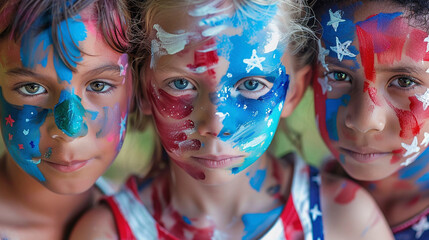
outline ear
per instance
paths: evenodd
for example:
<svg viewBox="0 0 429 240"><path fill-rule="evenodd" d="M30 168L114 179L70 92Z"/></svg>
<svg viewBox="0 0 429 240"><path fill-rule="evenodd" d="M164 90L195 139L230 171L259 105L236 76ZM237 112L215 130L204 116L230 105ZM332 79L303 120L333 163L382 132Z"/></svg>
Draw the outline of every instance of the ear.
<svg viewBox="0 0 429 240"><path fill-rule="evenodd" d="M289 86L284 105L281 115L281 117L286 117L290 116L301 100L307 88L311 81L313 73L313 69L312 65L306 65L300 68L296 71L293 70L288 72L290 81ZM289 69L293 68L291 65Z"/></svg>

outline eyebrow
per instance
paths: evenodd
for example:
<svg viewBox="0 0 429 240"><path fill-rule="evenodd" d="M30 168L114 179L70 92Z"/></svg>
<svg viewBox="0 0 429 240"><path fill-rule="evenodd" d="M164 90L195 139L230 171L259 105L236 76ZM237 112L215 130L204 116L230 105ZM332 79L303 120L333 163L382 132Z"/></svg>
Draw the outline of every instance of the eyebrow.
<svg viewBox="0 0 429 240"><path fill-rule="evenodd" d="M342 68L347 69L353 72L356 72L357 68L355 68L354 64L349 64L342 62L345 61L354 61L352 60L346 60L340 61L336 58L328 56L325 61L329 69L329 65L334 65L334 66Z"/></svg>
<svg viewBox="0 0 429 240"><path fill-rule="evenodd" d="M413 66L401 66L397 67L388 67L376 68L375 71L378 72L396 72L401 73L399 72L413 73L417 73L417 74L421 73L425 73L427 69L425 69Z"/></svg>
<svg viewBox="0 0 429 240"><path fill-rule="evenodd" d="M119 65L114 65L110 64L108 65L104 65L90 70L83 75L88 76L95 76L100 75L105 72L111 72L119 75L121 71L121 69Z"/></svg>
<svg viewBox="0 0 429 240"><path fill-rule="evenodd" d="M32 78L41 79L47 79L51 78L49 77L48 76L36 73L26 68L19 67L8 70L6 73L7 75L16 76L20 76Z"/></svg>

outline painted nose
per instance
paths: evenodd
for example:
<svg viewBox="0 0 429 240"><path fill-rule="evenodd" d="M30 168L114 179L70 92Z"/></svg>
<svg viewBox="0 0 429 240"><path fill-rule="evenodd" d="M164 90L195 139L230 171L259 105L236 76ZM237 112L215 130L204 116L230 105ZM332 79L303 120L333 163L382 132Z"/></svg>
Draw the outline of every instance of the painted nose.
<svg viewBox="0 0 429 240"><path fill-rule="evenodd" d="M364 92L361 96L356 98L355 97L356 101L351 100L347 109L347 113L345 121L345 125L349 128L361 133L367 133L373 131L381 131L384 129L386 122L386 113L384 108L380 106L380 101L374 102L370 97L368 93Z"/></svg>
<svg viewBox="0 0 429 240"><path fill-rule="evenodd" d="M75 138L84 136L88 133L88 128L86 123L84 119L85 114L85 110L81 103L81 99L72 92L74 91L62 91L60 97L59 103L55 106L54 110L54 114L55 122L58 128L70 137Z"/></svg>
<svg viewBox="0 0 429 240"><path fill-rule="evenodd" d="M199 104L198 108L199 107L202 111L200 111L200 115L198 123L197 130L201 136L214 136L215 138L219 134L223 127L222 120L223 120L225 116L224 117L222 113L217 112L217 106L211 102L210 101L206 101L207 104Z"/></svg>

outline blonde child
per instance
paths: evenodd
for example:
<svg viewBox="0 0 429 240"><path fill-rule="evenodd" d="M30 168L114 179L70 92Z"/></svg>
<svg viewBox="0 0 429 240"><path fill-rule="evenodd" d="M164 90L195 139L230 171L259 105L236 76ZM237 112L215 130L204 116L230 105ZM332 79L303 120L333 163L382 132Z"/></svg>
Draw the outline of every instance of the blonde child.
<svg viewBox="0 0 429 240"><path fill-rule="evenodd" d="M107 205L102 205L92 210L81 219L72 233L72 239L305 239L324 239L324 230L327 239L343 239L349 235L365 239L389 239L390 233L372 199L355 185L344 180L320 176L317 172L292 155L279 160L266 152L276 130L279 119L290 114L301 98L311 77L314 54L311 35L305 26L307 18L306 9L302 2L288 1L188 1L152 0L134 6L136 24L133 28L131 57L136 74L141 80L141 87L136 89L144 98L141 102L141 111L152 116L164 150L160 163L156 162L148 177L141 179L133 175L120 192L106 200ZM344 202L335 202L336 197Z"/></svg>
<svg viewBox="0 0 429 240"><path fill-rule="evenodd" d="M323 34L320 46L320 72L318 80L314 82L316 111L320 132L325 142L339 163L352 178L359 180L371 193L379 205L394 233L396 239L429 239L428 210L429 203L428 180L429 166L427 152L429 130L428 126L429 48L428 25L429 1L392 1L363 1L319 1L315 9L323 28Z"/></svg>
<svg viewBox="0 0 429 240"><path fill-rule="evenodd" d="M124 32L127 20L126 10L120 1L105 1L28 0L24 1L1 1L0 6L0 124L6 151L0 160L0 239L64 239L70 231L70 227L82 211L90 207L100 193L92 186L115 158L123 142L129 105L131 98L131 79L126 79L127 63L127 40Z"/></svg>

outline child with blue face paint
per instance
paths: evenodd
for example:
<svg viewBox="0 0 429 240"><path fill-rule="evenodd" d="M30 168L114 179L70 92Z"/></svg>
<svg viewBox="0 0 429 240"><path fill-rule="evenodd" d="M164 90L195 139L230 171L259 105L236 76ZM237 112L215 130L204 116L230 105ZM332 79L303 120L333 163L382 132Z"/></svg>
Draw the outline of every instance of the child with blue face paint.
<svg viewBox="0 0 429 240"><path fill-rule="evenodd" d="M320 44L319 63L319 77L314 83L316 112L320 132L326 144L341 167L337 166L332 169L343 170L367 188L379 205L392 229L396 239L429 239L429 169L427 148L429 139L428 111L429 77L429 27L428 23L429 1L396 0L386 1L322 1L314 8L324 29Z"/></svg>
<svg viewBox="0 0 429 240"><path fill-rule="evenodd" d="M369 195L350 182L319 175L316 169L310 167L293 155L278 160L266 152L276 130L280 118L288 116L300 100L311 78L314 55L312 35L305 26L308 12L302 1L199 1L153 0L133 5L135 23L130 53L134 71L140 85L137 89L143 97L139 103L142 113L152 116L163 148L161 161L155 161L151 170L145 178L131 177L120 192L109 198L100 206L88 212L78 223L72 234L72 239L316 239L331 239L345 239L349 236L360 236L364 232L362 239L390 239L390 232Z"/></svg>
<svg viewBox="0 0 429 240"><path fill-rule="evenodd" d="M0 125L6 151L0 161L0 239L62 239L70 231L70 227L82 212L93 204L101 194L93 186L96 181L104 172L116 157L124 139L128 111L131 100L131 79L127 77L127 56L125 52L128 47L127 39L124 31L128 18L123 3L116 1L89 1L27 0L25 1L1 1L0 8Z"/></svg>

